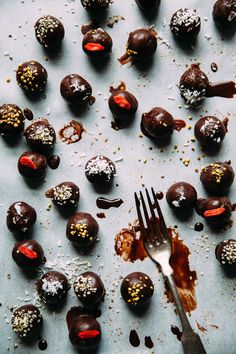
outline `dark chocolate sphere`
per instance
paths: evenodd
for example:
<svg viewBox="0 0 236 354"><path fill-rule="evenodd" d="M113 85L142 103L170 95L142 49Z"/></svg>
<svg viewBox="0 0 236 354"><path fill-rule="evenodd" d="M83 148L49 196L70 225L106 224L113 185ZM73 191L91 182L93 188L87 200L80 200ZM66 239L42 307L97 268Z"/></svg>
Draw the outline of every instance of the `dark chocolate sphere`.
<svg viewBox="0 0 236 354"><path fill-rule="evenodd" d="M208 78L204 72L200 70L199 64L192 64L191 67L184 72L180 79L179 86L180 93L187 105L191 107L195 107L200 105L206 96L207 90L209 85L209 81Z"/></svg>
<svg viewBox="0 0 236 354"><path fill-rule="evenodd" d="M232 184L235 176L233 168L231 167L229 163L225 162L215 162L217 163L212 163L209 165L203 168L201 172L200 179L203 185L206 190L217 195L227 191Z"/></svg>
<svg viewBox="0 0 236 354"><path fill-rule="evenodd" d="M81 5L87 9L105 9L109 6L112 1L110 0L81 0Z"/></svg>
<svg viewBox="0 0 236 354"><path fill-rule="evenodd" d="M44 252L42 247L37 241L33 240L26 240L19 243L16 243L12 251L12 257L15 262L20 268L28 270L33 270L39 266L45 263L45 261Z"/></svg>
<svg viewBox="0 0 236 354"><path fill-rule="evenodd" d="M213 8L213 14L212 12L213 19L216 24L222 28L228 28L236 25L236 1L234 0L217 0L214 5Z"/></svg>
<svg viewBox="0 0 236 354"><path fill-rule="evenodd" d="M25 119L22 111L17 105L13 104L4 104L0 106L0 134L8 136L13 136L21 132L24 128L24 123Z"/></svg>
<svg viewBox="0 0 236 354"><path fill-rule="evenodd" d="M62 303L63 301L66 297L70 287L67 279L65 275L60 272L54 271L50 271L46 273L37 281L37 291L42 301L48 305L54 305Z"/></svg>
<svg viewBox="0 0 236 354"><path fill-rule="evenodd" d="M80 195L79 191L79 187L72 182L63 182L53 187L46 192L45 195L47 198L51 198L51 199L53 203L56 207L65 209L70 207L75 208L78 204Z"/></svg>
<svg viewBox="0 0 236 354"><path fill-rule="evenodd" d="M174 184L168 189L168 190L166 194L166 199L170 207L171 207L177 210L188 210L195 207L197 200L197 193L195 189L191 184L184 182L178 182Z"/></svg>
<svg viewBox="0 0 236 354"><path fill-rule="evenodd" d="M35 61L29 61L18 65L18 67L16 71L16 79L18 84L23 90L36 94L42 91L47 82L47 79L48 75L46 70L39 62Z"/></svg>
<svg viewBox="0 0 236 354"><path fill-rule="evenodd" d="M20 174L27 179L37 180L45 177L47 164L46 158L42 155L36 152L27 151L22 154L18 160L18 169Z"/></svg>
<svg viewBox="0 0 236 354"><path fill-rule="evenodd" d="M108 102L111 111L114 119L118 121L119 122L124 122L131 117L132 117L137 110L138 106L138 102L134 95L129 92L125 90L115 90L111 95Z"/></svg>
<svg viewBox="0 0 236 354"><path fill-rule="evenodd" d="M121 294L125 302L129 305L136 307L140 307L148 302L152 296L154 291L154 285L152 281L149 277L149 276L144 273L140 272L133 272L126 276L123 280L120 288Z"/></svg>
<svg viewBox="0 0 236 354"><path fill-rule="evenodd" d="M231 267L236 265L236 240L232 239L228 239L230 240L225 240L221 242L216 246L215 253L217 260L224 266L226 266Z"/></svg>
<svg viewBox="0 0 236 354"><path fill-rule="evenodd" d="M83 273L78 276L74 282L74 290L78 298L85 307L89 308L93 307L98 306L103 299L105 294L105 288L101 279L96 273L87 271Z"/></svg>
<svg viewBox="0 0 236 354"><path fill-rule="evenodd" d="M206 219L209 223L210 224L216 226L221 226L227 223L231 215L232 210L232 206L228 198L224 197L210 197L206 198L200 198L197 200L196 209L197 213Z"/></svg>
<svg viewBox="0 0 236 354"><path fill-rule="evenodd" d="M181 8L173 14L173 15L170 22L170 28L173 34L182 41L187 42L191 41L196 38L200 31L201 24L201 20L199 16L196 11L196 10L191 9Z"/></svg>
<svg viewBox="0 0 236 354"><path fill-rule="evenodd" d="M127 43L126 48L127 55L131 57L136 60L145 60L151 57L153 57L156 51L157 45L157 37L156 33L154 29L150 29L140 28L132 32L130 32Z"/></svg>
<svg viewBox="0 0 236 354"><path fill-rule="evenodd" d="M87 178L91 183L98 184L108 183L112 181L116 173L116 169L114 163L108 158L104 156L100 155L99 155L92 158L86 163L85 168L85 174Z"/></svg>
<svg viewBox="0 0 236 354"><path fill-rule="evenodd" d="M23 234L29 231L32 227L36 221L37 216L34 208L28 204L22 201L17 201L10 206L7 212L7 216L6 220L7 226L10 231L14 233L23 233Z"/></svg>
<svg viewBox="0 0 236 354"><path fill-rule="evenodd" d="M196 123L194 129L194 133L196 138L206 149L211 148L215 146L220 144L224 139L225 135L227 131L227 124L228 120L226 117L226 119L222 121L216 117L214 116L207 116L200 118Z"/></svg>
<svg viewBox="0 0 236 354"><path fill-rule="evenodd" d="M144 10L145 11L151 11L157 7L159 5L160 1L161 0L135 0L140 9Z"/></svg>
<svg viewBox="0 0 236 354"><path fill-rule="evenodd" d="M60 90L61 94L64 99L70 103L73 103L81 105L82 104L89 101L91 98L92 92L92 88L90 84L83 78L77 74L70 74L72 75L68 75L61 81Z"/></svg>
<svg viewBox="0 0 236 354"><path fill-rule="evenodd" d="M79 247L88 247L92 245L95 241L97 239L98 229L99 231L99 226L96 220L90 214L82 212L79 212L72 215L67 222L66 233L67 238L73 243Z"/></svg>
<svg viewBox="0 0 236 354"><path fill-rule="evenodd" d="M93 29L87 32L84 36L82 43L82 48L85 53L90 57L100 59L98 58L103 58L109 55L112 49L112 39L108 33L102 29L100 28L96 28L98 29Z"/></svg>
<svg viewBox="0 0 236 354"><path fill-rule="evenodd" d="M170 137L173 133L175 126L174 119L171 114L162 108L160 107L153 107L149 112L145 113L142 114L141 125L141 129L144 135L148 136L150 138L156 139L160 139Z"/></svg>
<svg viewBox="0 0 236 354"><path fill-rule="evenodd" d="M71 343L78 349L82 351L90 351L94 350L99 346L101 339L101 328L99 323L93 316L89 315L79 315L76 320L74 320L70 328L69 333L69 338Z"/></svg>
<svg viewBox="0 0 236 354"><path fill-rule="evenodd" d="M34 26L35 30L35 35L38 42L46 48L51 47L53 47L59 44L63 40L65 32L63 24L56 18L50 15L46 15L38 19Z"/></svg>
<svg viewBox="0 0 236 354"><path fill-rule="evenodd" d="M46 118L41 118L31 123L26 129L25 128L24 135L28 144L35 150L42 150L43 151L49 148L53 147L56 141L56 134L54 129L51 124L50 124Z"/></svg>
<svg viewBox="0 0 236 354"><path fill-rule="evenodd" d="M22 339L26 339L30 337L38 338L37 337L37 335L42 325L43 319L41 314L38 308L32 304L27 304L16 309L13 313L11 322L13 331L19 335Z"/></svg>

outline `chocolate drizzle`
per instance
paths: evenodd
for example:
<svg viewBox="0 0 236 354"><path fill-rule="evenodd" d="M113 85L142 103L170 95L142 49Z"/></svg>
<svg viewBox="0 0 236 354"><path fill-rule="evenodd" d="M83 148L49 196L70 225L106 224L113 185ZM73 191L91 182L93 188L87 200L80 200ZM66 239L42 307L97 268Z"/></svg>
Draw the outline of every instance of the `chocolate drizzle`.
<svg viewBox="0 0 236 354"><path fill-rule="evenodd" d="M181 340L182 333L177 326L173 325L171 325L171 332L175 335L176 335L177 338L180 342Z"/></svg>
<svg viewBox="0 0 236 354"><path fill-rule="evenodd" d="M227 98L233 98L236 93L236 83L232 81L227 81L229 82L225 82L215 83L216 84L211 83L208 85L206 93L206 97L215 97L215 96Z"/></svg>
<svg viewBox="0 0 236 354"><path fill-rule="evenodd" d="M33 120L34 116L32 111L28 108L25 108L23 111L24 117L28 120L30 121Z"/></svg>
<svg viewBox="0 0 236 354"><path fill-rule="evenodd" d="M96 201L96 204L98 208L104 209L108 209L112 207L118 208L123 202L123 200L119 198L111 200L110 200L106 198L98 197Z"/></svg>
<svg viewBox="0 0 236 354"><path fill-rule="evenodd" d="M174 122L175 130L179 131L184 128L186 127L186 125L185 121L184 121L181 119L174 119Z"/></svg>
<svg viewBox="0 0 236 354"><path fill-rule="evenodd" d="M154 345L152 340L150 336L145 336L145 346L150 349L153 348Z"/></svg>
<svg viewBox="0 0 236 354"><path fill-rule="evenodd" d="M211 69L213 72L217 72L218 71L218 67L216 63L214 62L212 62L211 65Z"/></svg>
<svg viewBox="0 0 236 354"><path fill-rule="evenodd" d="M138 335L136 331L137 330L132 330L130 331L129 340L130 344L134 347L138 347L140 344L140 340Z"/></svg>
<svg viewBox="0 0 236 354"><path fill-rule="evenodd" d="M60 128L59 135L60 137L63 142L66 142L66 144L69 144L77 142L82 139L82 134L84 130L82 124L74 120L73 120L64 125L64 126L61 130Z"/></svg>

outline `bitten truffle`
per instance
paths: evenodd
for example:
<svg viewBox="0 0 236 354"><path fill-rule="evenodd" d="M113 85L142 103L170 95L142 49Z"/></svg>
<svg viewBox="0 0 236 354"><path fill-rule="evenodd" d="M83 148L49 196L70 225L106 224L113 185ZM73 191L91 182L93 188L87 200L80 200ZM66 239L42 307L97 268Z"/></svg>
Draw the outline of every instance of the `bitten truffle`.
<svg viewBox="0 0 236 354"><path fill-rule="evenodd" d="M197 200L197 193L195 189L191 184L184 182L178 182L174 184L167 190L166 197L169 206L177 210L188 210L194 208L196 204Z"/></svg>
<svg viewBox="0 0 236 354"><path fill-rule="evenodd" d="M22 339L26 339L30 337L36 337L42 325L43 319L39 309L32 304L27 304L16 309L13 313L11 322L13 331L19 335Z"/></svg>
<svg viewBox="0 0 236 354"><path fill-rule="evenodd" d="M110 5L111 1L112 0L81 0L81 5L87 9L105 9Z"/></svg>
<svg viewBox="0 0 236 354"><path fill-rule="evenodd" d="M28 204L22 201L17 201L10 206L7 212L7 216L6 221L8 229L13 233L23 233L23 234L29 231L35 223L37 217L36 212L34 208Z"/></svg>
<svg viewBox="0 0 236 354"><path fill-rule="evenodd" d="M225 240L221 242L216 246L215 253L217 259L223 266L230 267L234 266L235 268L236 262L236 240L232 239L228 239L230 240Z"/></svg>
<svg viewBox="0 0 236 354"><path fill-rule="evenodd" d="M53 127L48 121L46 118L40 118L32 123L25 129L24 134L25 137L28 144L35 150L40 150L44 151L45 150L53 147L55 143L56 139L56 135L55 131Z"/></svg>
<svg viewBox="0 0 236 354"><path fill-rule="evenodd" d="M92 183L96 184L100 184L107 183L112 181L116 173L116 169L114 163L108 158L104 156L100 155L99 155L92 158L86 163L85 168L85 174L88 180Z"/></svg>
<svg viewBox="0 0 236 354"><path fill-rule="evenodd" d="M35 35L38 42L46 48L55 46L62 42L65 32L63 24L56 18L52 16L48 15L47 15L38 19L34 26L35 30Z"/></svg>
<svg viewBox="0 0 236 354"><path fill-rule="evenodd" d="M0 106L0 134L8 136L14 136L21 132L24 128L24 123L25 119L22 111L17 105L13 104L4 104Z"/></svg>
<svg viewBox="0 0 236 354"><path fill-rule="evenodd" d="M28 92L36 94L42 91L47 82L47 79L48 75L46 70L39 62L35 61L29 61L18 65L18 67L16 71L16 79L19 86L24 90Z"/></svg>
<svg viewBox="0 0 236 354"><path fill-rule="evenodd" d="M112 49L112 39L108 33L104 30L100 28L96 28L98 29L93 29L87 32L84 36L82 43L82 48L85 53L90 57L96 59L103 58L109 55Z"/></svg>
<svg viewBox="0 0 236 354"><path fill-rule="evenodd" d="M27 151L22 154L18 160L18 170L21 175L27 179L32 180L37 180L42 179L45 177L47 164L46 158L42 155L36 152Z"/></svg>
<svg viewBox="0 0 236 354"><path fill-rule="evenodd" d="M185 9L180 9L174 13L171 19L170 24L170 28L173 34L179 39L185 42L188 42L193 40L196 38L200 31L201 24L201 20L199 16L196 11L197 10L183 8Z"/></svg>
<svg viewBox="0 0 236 354"><path fill-rule="evenodd" d="M200 198L197 200L196 209L197 213L203 217L208 223L217 227L218 226L222 226L228 222L231 215L232 210L232 206L228 198L224 197L210 197L206 198Z"/></svg>
<svg viewBox="0 0 236 354"><path fill-rule="evenodd" d="M118 89L113 92L110 97L108 103L110 109L112 113L114 119L118 124L127 123L132 116L133 118L133 116L137 110L138 106L138 102L134 95L124 89Z"/></svg>
<svg viewBox="0 0 236 354"><path fill-rule="evenodd" d="M69 207L75 208L78 204L80 195L79 191L79 187L72 182L63 182L48 190L45 194L46 197L51 199L54 205L59 208L71 208Z"/></svg>
<svg viewBox="0 0 236 354"><path fill-rule="evenodd" d="M234 0L217 0L214 5L213 8L213 12L212 14L214 22L220 27L224 29L224 28L228 28L236 25L236 1Z"/></svg>
<svg viewBox="0 0 236 354"><path fill-rule="evenodd" d="M175 128L175 124L173 116L168 112L162 108L160 107L154 107L156 108L152 108L149 112L145 113L142 114L141 125L141 130L143 134L150 138L155 139L161 139L170 137L172 135Z"/></svg>
<svg viewBox="0 0 236 354"><path fill-rule="evenodd" d="M145 273L137 272L133 272L126 276L123 280L121 284L121 289L120 287L121 294L125 302L129 305L136 307L140 307L148 302L152 296L154 291L154 285L150 278Z"/></svg>
<svg viewBox="0 0 236 354"><path fill-rule="evenodd" d="M74 282L74 290L78 298L84 306L88 308L92 308L99 305L102 300L103 300L105 293L105 288L101 279L98 275L93 272L84 272L78 276Z"/></svg>
<svg viewBox="0 0 236 354"><path fill-rule="evenodd" d="M54 271L49 271L42 276L42 278L37 281L37 291L42 301L48 305L56 305L62 303L63 301L66 297L70 287L67 279L65 275L60 272Z"/></svg>
<svg viewBox="0 0 236 354"><path fill-rule="evenodd" d="M218 145L223 141L227 131L227 127L228 119L226 118L222 121L216 117L214 116L207 116L200 118L196 123L194 129L194 134L197 140L201 143L204 148L209 149Z"/></svg>
<svg viewBox="0 0 236 354"><path fill-rule="evenodd" d="M15 262L20 268L28 270L33 270L39 266L45 263L45 261L44 252L42 247L37 241L33 240L26 240L19 243L16 243L12 251L12 257Z"/></svg>
<svg viewBox="0 0 236 354"><path fill-rule="evenodd" d="M141 10L146 11L150 10L151 11L157 7L159 5L160 1L161 0L135 0L137 4Z"/></svg>
<svg viewBox="0 0 236 354"><path fill-rule="evenodd" d="M70 103L72 103L80 105L86 102L89 102L92 96L92 88L90 84L82 77L77 74L70 74L72 75L68 75L61 81L60 90L61 94L64 99Z"/></svg>

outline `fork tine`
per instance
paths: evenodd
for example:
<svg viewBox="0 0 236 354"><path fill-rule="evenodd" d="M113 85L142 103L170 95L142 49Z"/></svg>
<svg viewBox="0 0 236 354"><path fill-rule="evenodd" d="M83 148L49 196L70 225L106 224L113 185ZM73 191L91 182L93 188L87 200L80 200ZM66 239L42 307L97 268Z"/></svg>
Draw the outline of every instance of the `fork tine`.
<svg viewBox="0 0 236 354"><path fill-rule="evenodd" d="M151 230L153 230L152 225L150 221L146 206L142 192L140 190L140 195L143 209L145 217L146 223L147 223L147 227Z"/></svg>
<svg viewBox="0 0 236 354"><path fill-rule="evenodd" d="M153 186L151 189L152 193L155 203L156 207L159 217L160 224L162 233L163 233L163 235L166 239L170 237L168 231L160 206L158 200L154 191Z"/></svg>
<svg viewBox="0 0 236 354"><path fill-rule="evenodd" d="M140 202L136 193L136 192L134 193L136 208L138 216L139 223L140 229L140 231L143 235L145 239L146 237L146 231L144 225L143 219L140 208Z"/></svg>
<svg viewBox="0 0 236 354"><path fill-rule="evenodd" d="M153 226L158 237L159 238L161 238L161 232L160 228L156 219L156 217L153 206L151 200L150 196L147 189L145 188L147 198L150 210L153 220Z"/></svg>

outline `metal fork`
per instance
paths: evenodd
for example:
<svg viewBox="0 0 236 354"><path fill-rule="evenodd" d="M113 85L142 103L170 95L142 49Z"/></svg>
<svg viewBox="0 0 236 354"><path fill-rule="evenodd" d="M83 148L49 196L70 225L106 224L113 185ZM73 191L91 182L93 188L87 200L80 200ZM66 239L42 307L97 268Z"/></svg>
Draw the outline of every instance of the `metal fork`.
<svg viewBox="0 0 236 354"><path fill-rule="evenodd" d="M151 200L151 198L147 189L145 189L148 203L151 215L149 216L142 192L140 192L140 197L146 224L146 228L144 225L144 220L141 212L139 199L136 193L134 195L140 227L140 231L144 238L144 246L148 255L154 262L160 266L163 275L173 296L179 315L182 325L183 330L181 338L181 341L183 348L185 354L206 354L204 347L198 334L194 332L190 324L180 299L173 275L173 270L170 265L169 262L172 252L172 245L171 238L168 232L164 218L157 198L153 188L151 188L152 195L154 203ZM157 210L159 221L157 219L154 208Z"/></svg>

